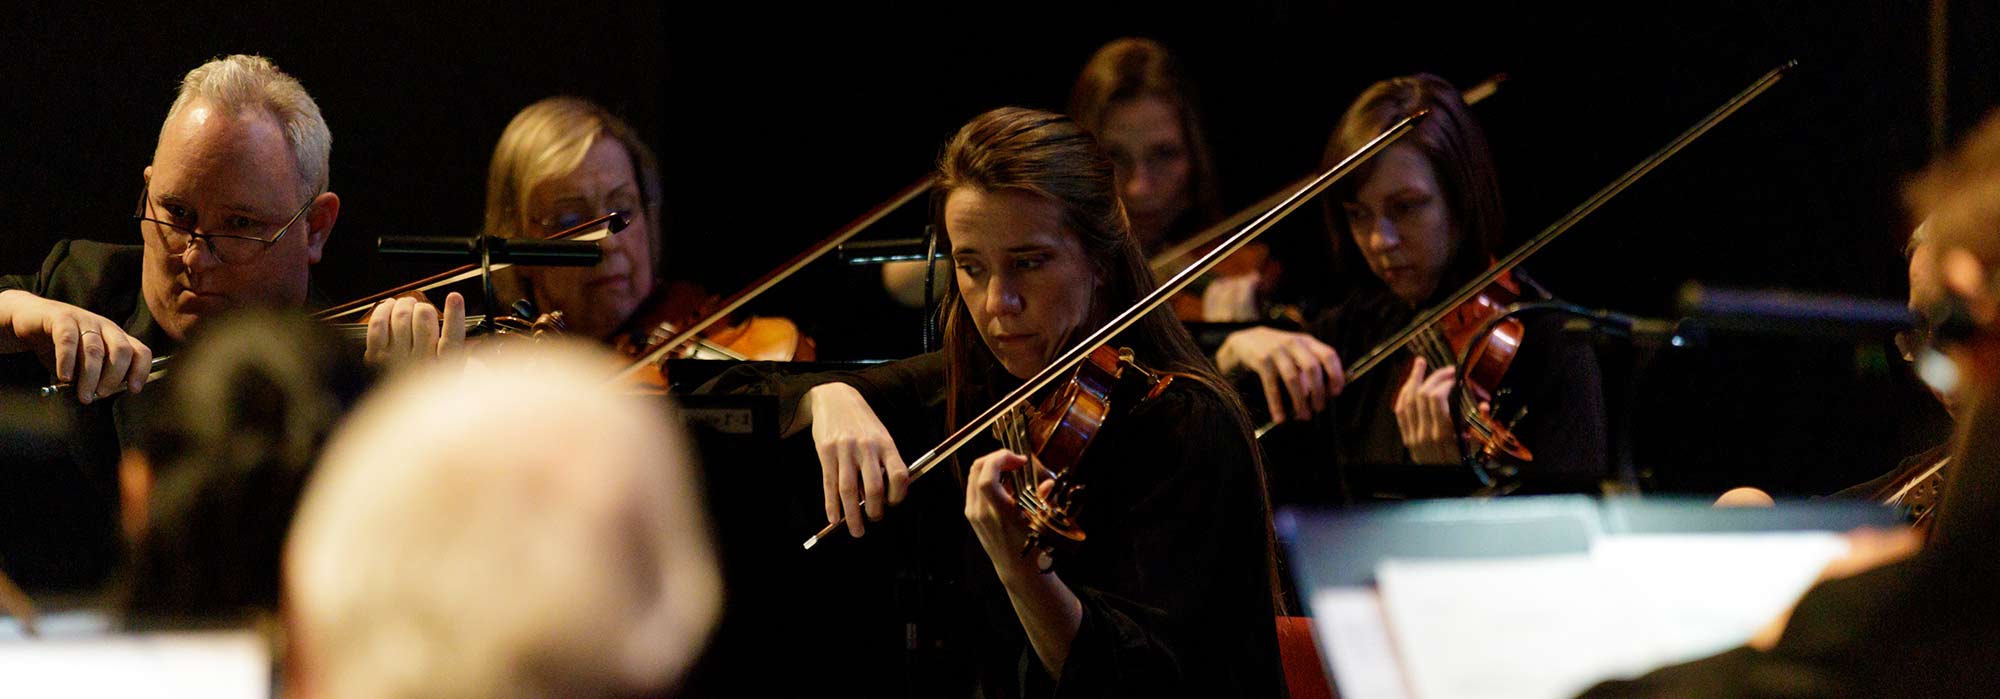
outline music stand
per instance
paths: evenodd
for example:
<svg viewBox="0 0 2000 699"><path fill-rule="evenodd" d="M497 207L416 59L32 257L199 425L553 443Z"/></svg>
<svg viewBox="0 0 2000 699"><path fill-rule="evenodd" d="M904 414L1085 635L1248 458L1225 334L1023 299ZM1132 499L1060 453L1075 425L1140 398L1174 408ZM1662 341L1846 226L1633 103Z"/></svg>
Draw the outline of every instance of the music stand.
<svg viewBox="0 0 2000 699"><path fill-rule="evenodd" d="M1278 536L1286 544L1301 598L1315 618L1316 642L1327 674L1344 698L1413 696L1407 670L1392 650L1391 631L1376 586L1384 561L1515 559L1586 554L1607 537L1649 534L1721 534L1844 531L1863 526L1888 527L1900 523L1902 515L1891 509L1859 500L1786 503L1774 508L1715 509L1705 500L1666 498L1616 498L1600 500L1585 496L1550 496L1479 500L1435 500L1334 510L1285 508L1275 520ZM1505 603L1507 589L1466 590Z"/></svg>

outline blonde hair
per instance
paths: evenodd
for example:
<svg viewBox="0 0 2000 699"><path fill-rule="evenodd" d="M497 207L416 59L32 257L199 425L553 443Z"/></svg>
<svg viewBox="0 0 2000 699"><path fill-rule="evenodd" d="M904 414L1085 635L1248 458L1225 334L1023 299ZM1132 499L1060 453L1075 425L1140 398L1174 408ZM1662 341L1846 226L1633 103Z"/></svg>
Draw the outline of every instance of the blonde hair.
<svg viewBox="0 0 2000 699"><path fill-rule="evenodd" d="M646 223L655 285L664 275L661 188L656 157L627 122L591 101L575 97L559 96L543 99L521 110L509 123L495 147L489 167L484 218L485 234L508 238L523 237L522 220L532 191L542 183L574 172L600 137L607 137L622 145L630 159L642 199L642 211L636 212ZM532 296L517 268L495 276L501 296L510 298Z"/></svg>
<svg viewBox="0 0 2000 699"><path fill-rule="evenodd" d="M304 688L322 697L492 697L629 696L668 688L700 650L720 611L721 586L688 443L669 404L606 385L602 370L613 358L594 348L551 342L506 348L485 357L480 370L434 365L400 377L364 401L331 442L302 502L286 548L286 591ZM462 429L468 424L508 427L506 434Z"/></svg>
<svg viewBox="0 0 2000 699"><path fill-rule="evenodd" d="M580 98L561 96L544 99L524 108L509 123L495 147L488 172L485 218L486 233L506 237L522 236L521 222L531 191L541 183L574 172L599 137L608 137L620 144L631 159L642 197L642 213L653 237L654 251L657 258L661 223L661 185L654 153L642 142L629 124L599 105Z"/></svg>
<svg viewBox="0 0 2000 699"><path fill-rule="evenodd" d="M309 199L329 189L331 133L316 103L299 82L263 56L238 54L214 59L188 72L182 80L175 100L162 127L162 133L182 110L195 100L206 101L225 111L260 110L277 119L294 159L302 198Z"/></svg>

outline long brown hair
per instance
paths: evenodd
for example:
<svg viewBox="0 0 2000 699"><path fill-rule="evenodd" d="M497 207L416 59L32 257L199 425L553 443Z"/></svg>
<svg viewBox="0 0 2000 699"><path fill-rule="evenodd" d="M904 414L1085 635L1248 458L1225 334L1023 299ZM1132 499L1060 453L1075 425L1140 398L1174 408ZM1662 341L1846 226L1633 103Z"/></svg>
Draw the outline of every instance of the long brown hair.
<svg viewBox="0 0 2000 699"><path fill-rule="evenodd" d="M1158 286L1129 229L1126 214L1116 192L1113 166L1089 134L1068 116L1010 106L978 115L962 128L947 145L938 163L939 199L958 189L1028 192L1060 206L1064 231L1076 237L1098 284L1084 324L1073 333L1075 340ZM992 388L989 378L1003 372L972 321L957 284L956 275L951 275L941 307L950 392L947 404L947 421L955 430L964 401ZM1156 370L1189 374L1218 387L1223 386L1186 330L1167 309L1149 314L1116 340L1120 346L1130 347L1140 363ZM934 206L933 219L948 240L949 232L942 224L942 206ZM1231 398L1234 392L1218 390L1218 394Z"/></svg>
<svg viewBox="0 0 2000 699"><path fill-rule="evenodd" d="M1095 133L1101 129L1111 108L1122 103L1145 98L1159 99L1175 111L1192 165L1188 187L1191 203L1190 212L1204 225L1221 219L1224 212L1212 154L1207 143L1191 85L1185 80L1177 63L1165 46L1151 39L1127 37L1109 42L1096 51L1080 73L1071 91L1067 112L1086 130Z"/></svg>
<svg viewBox="0 0 2000 699"><path fill-rule="evenodd" d="M1118 195L1112 164L1092 137L1068 116L1011 106L981 114L962 127L946 146L939 160L932 210L933 224L948 246L949 230L942 224L943 199L955 190L967 188L983 191L1015 190L1043 197L1061 207L1064 231L1077 237L1098 283L1085 323L1070 334L1072 343L1158 287L1131 231ZM1223 403L1249 447L1258 495L1268 513L1269 499L1259 446L1254 439L1247 412L1234 390L1221 380L1170 307L1151 312L1115 340L1115 346L1132 348L1135 358L1150 369L1178 374L1178 379L1201 387ZM970 316L953 273L939 311L944 317L944 348L947 364L946 429L956 430L965 409L978 410L998 397L994 380L1006 374L984 342ZM1277 581L1274 538L1266 518L1265 556L1274 606L1284 608ZM965 476L963 459L954 470L962 486Z"/></svg>
<svg viewBox="0 0 2000 699"><path fill-rule="evenodd" d="M1400 144L1412 144L1422 153L1436 177L1451 216L1454 250L1434 293L1444 293L1487 270L1498 248L1505 221L1492 157L1480 125L1473 120L1458 90L1442 78L1427 73L1386 79L1370 86L1353 102L1333 132L1322 160L1322 167L1331 167L1406 115L1420 109L1430 109L1430 115ZM1359 184L1372 175L1373 165L1366 162L1350 176L1335 185L1323 200L1330 241L1340 278L1352 288L1385 287L1352 249L1352 234L1341 205L1354 200Z"/></svg>

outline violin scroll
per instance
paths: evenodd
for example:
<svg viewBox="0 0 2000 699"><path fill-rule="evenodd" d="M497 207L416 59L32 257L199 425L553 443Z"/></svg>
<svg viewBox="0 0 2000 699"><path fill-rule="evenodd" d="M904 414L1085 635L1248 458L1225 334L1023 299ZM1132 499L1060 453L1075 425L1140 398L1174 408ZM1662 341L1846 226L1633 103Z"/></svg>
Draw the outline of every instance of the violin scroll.
<svg viewBox="0 0 2000 699"><path fill-rule="evenodd" d="M516 302L514 306L516 314L496 316L490 319L490 324L493 334L500 335L519 336L536 341L566 335L567 325L562 312L558 310L545 313L536 313L533 305L524 299Z"/></svg>

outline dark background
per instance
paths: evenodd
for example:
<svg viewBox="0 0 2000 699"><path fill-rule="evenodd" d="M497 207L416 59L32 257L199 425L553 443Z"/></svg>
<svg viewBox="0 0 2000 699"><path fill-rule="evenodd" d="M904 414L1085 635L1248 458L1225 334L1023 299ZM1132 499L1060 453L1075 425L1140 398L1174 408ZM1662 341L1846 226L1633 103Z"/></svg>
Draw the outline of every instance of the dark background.
<svg viewBox="0 0 2000 699"><path fill-rule="evenodd" d="M0 83L12 88L0 117L0 209L7 213L0 272L29 272L56 238L134 239L127 215L179 75L215 54L268 54L314 93L335 135L331 178L344 212L317 281L332 300L369 292L421 270L375 260L371 241L380 234L471 234L478 225L489 148L516 109L559 92L595 98L627 116L660 153L668 187L669 271L726 294L926 172L941 142L970 115L1008 103L1059 109L1076 71L1099 43L1123 35L1153 35L1177 51L1200 91L1228 202L1239 206L1308 171L1333 121L1362 86L1389 75L1428 70L1466 86L1500 71L1510 76L1498 96L1475 108L1496 148L1515 242L1528 237L1783 59L1800 60L1797 74L1560 240L1528 265L1543 283L1576 303L1663 316L1685 280L1897 299L1904 293L1899 183L1931 153L1930 4L1922 2L1719 1L1462 7L1455 3L1250 1L1180 6L1142 2L977 4L841 3L836 7L575 0L526 8L502 4L185 5L84 10L57 3L18 4L10 11ZM1701 352L1668 358L1639 393L1641 459L1668 489L1710 490L1745 481L1797 493L1825 492L1875 473L1944 433L1941 415L1882 344L1722 336ZM824 265L781 287L757 308L801 320L829 357L900 356L916 351L914 314L890 311L867 271ZM1956 138L1996 102L1991 2L1951 2L1946 136ZM914 235L922 213L914 210L889 220L870 237ZM1311 241L1317 223L1301 219L1273 234Z"/></svg>

